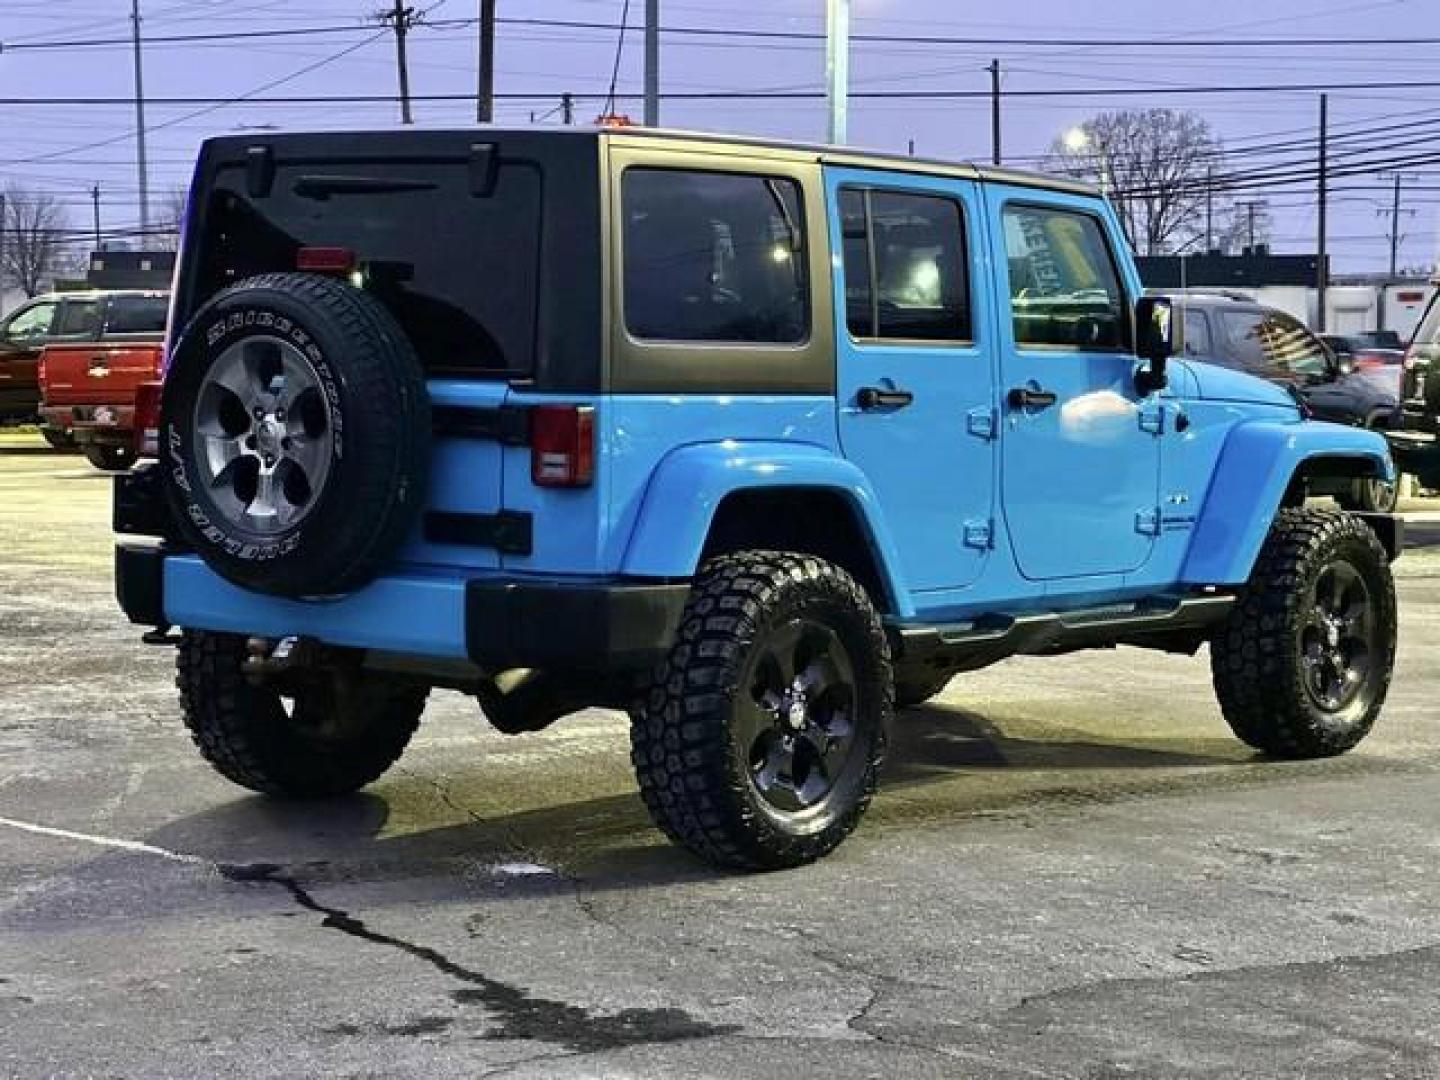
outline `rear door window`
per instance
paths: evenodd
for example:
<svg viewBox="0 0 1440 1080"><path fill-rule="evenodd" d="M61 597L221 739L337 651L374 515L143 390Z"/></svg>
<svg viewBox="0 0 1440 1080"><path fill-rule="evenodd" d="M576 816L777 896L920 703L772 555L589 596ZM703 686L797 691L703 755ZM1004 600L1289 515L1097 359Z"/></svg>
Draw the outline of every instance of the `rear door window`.
<svg viewBox="0 0 1440 1080"><path fill-rule="evenodd" d="M941 196L877 190L843 189L840 197L843 223L847 322L851 335L859 339L889 339L956 342L973 340L964 226L961 208L955 200Z"/></svg>
<svg viewBox="0 0 1440 1080"><path fill-rule="evenodd" d="M57 337L76 340L88 340L98 336L101 322L101 301L97 299L71 299L64 301L55 331Z"/></svg>
<svg viewBox="0 0 1440 1080"><path fill-rule="evenodd" d="M107 311L104 335L143 334L161 334L165 331L168 303L167 296L136 296L123 295L112 297Z"/></svg>
<svg viewBox="0 0 1440 1080"><path fill-rule="evenodd" d="M475 377L514 377L532 373L535 361L542 215L542 170L530 161L500 160L489 195L474 195L469 167L463 162L408 161L401 159L288 162L279 160L268 196L250 197L244 165L221 165L205 213L207 263L201 270L202 296L256 273L294 269L301 247L338 247L355 253L358 283L382 300L399 321L428 371Z"/></svg>
<svg viewBox="0 0 1440 1080"><path fill-rule="evenodd" d="M637 339L654 341L797 344L808 339L810 318L801 194L795 181L778 177L638 167L625 170L622 182L624 307L626 329Z"/></svg>

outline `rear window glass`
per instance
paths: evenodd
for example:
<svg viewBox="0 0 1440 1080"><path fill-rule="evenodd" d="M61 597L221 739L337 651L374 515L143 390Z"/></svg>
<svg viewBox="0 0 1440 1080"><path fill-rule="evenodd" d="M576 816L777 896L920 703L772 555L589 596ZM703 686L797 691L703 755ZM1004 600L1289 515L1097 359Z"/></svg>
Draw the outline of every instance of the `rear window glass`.
<svg viewBox="0 0 1440 1080"><path fill-rule="evenodd" d="M541 170L527 162L502 162L489 196L472 195L468 166L462 162L351 161L290 164L279 161L269 196L250 198L243 166L221 166L206 211L205 261L199 282L205 294L253 274L294 268L301 247L335 247L353 250L364 287L384 301L403 327L428 371L500 377L529 374L534 365L542 199Z"/></svg>
<svg viewBox="0 0 1440 1080"><path fill-rule="evenodd" d="M165 330L168 305L168 299L164 296L116 296L111 299L105 325L105 334L136 334L140 333L159 334Z"/></svg>
<svg viewBox="0 0 1440 1080"><path fill-rule="evenodd" d="M633 167L625 172L623 182L624 248L624 306L627 329L638 338L655 340L790 344L804 341L810 332L801 197L797 183L783 178Z"/></svg>
<svg viewBox="0 0 1440 1080"><path fill-rule="evenodd" d="M85 338L93 337L98 334L100 321L100 301L71 299L63 302L60 318L55 330L56 337Z"/></svg>

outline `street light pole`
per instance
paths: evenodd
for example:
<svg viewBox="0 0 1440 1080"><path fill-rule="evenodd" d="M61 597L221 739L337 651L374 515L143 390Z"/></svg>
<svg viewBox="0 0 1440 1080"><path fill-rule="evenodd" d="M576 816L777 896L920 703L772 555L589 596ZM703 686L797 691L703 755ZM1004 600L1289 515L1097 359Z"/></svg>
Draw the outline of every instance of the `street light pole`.
<svg viewBox="0 0 1440 1080"><path fill-rule="evenodd" d="M1002 165L1001 134L1001 66L998 58L993 60L987 69L991 76L992 147L992 163L996 166Z"/></svg>
<svg viewBox="0 0 1440 1080"><path fill-rule="evenodd" d="M828 141L832 144L844 144L847 139L848 117L848 96L850 0L827 0L827 49L826 62L828 118Z"/></svg>
<svg viewBox="0 0 1440 1080"><path fill-rule="evenodd" d="M644 124L648 127L659 127L659 70L660 66L659 31L659 0L646 0L644 43Z"/></svg>
<svg viewBox="0 0 1440 1080"><path fill-rule="evenodd" d="M1328 148L1328 95L1323 92L1320 96L1318 156L1318 198L1317 213L1318 235L1316 269L1317 305L1316 329L1323 333L1326 328L1326 313L1328 278L1327 251Z"/></svg>
<svg viewBox="0 0 1440 1080"><path fill-rule="evenodd" d="M482 123L492 123L494 116L494 57L496 0L480 0L478 55L479 80L477 100L477 122Z"/></svg>
<svg viewBox="0 0 1440 1080"><path fill-rule="evenodd" d="M138 178L139 220L142 238L147 231L149 224L148 179L141 40L141 19L138 0L132 0L132 13L133 77L134 81L136 124L136 143Z"/></svg>

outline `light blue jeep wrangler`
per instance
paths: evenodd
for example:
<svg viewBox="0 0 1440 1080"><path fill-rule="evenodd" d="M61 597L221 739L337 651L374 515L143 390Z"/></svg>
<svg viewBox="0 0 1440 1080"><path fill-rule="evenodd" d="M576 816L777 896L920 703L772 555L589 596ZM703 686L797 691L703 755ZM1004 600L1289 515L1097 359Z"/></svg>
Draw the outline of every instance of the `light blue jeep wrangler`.
<svg viewBox="0 0 1440 1080"><path fill-rule="evenodd" d="M1344 752L1367 734L1386 696L1395 651L1397 520L1305 509L1310 480L1393 476L1384 441L1365 431L1305 421L1284 391L1234 372L1172 360L1168 303L1145 296L1111 210L1093 189L1048 177L829 149L643 131L463 131L240 136L207 142L197 166L175 294L157 465L117 483L116 529L163 539L117 547L119 601L150 641L177 642L184 718L205 758L233 782L274 795L331 796L375 781L406 747L432 686L467 691L502 732L533 731L588 705L629 709L639 790L659 827L702 857L731 867L783 868L824 856L854 828L875 790L894 710L936 695L953 675L1012 656L1124 645L1192 653L1208 642L1219 706L1239 737L1266 754L1299 758Z"/></svg>

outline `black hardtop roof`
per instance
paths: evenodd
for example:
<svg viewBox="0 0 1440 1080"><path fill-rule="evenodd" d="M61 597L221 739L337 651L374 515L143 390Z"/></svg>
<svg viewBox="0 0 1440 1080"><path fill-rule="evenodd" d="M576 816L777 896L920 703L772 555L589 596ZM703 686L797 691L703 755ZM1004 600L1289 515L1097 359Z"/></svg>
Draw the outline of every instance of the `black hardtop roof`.
<svg viewBox="0 0 1440 1080"><path fill-rule="evenodd" d="M378 138L391 146L413 145L418 153L436 148L457 138L473 141L510 138L581 139L607 139L619 143L654 140L682 147L686 144L727 145L737 149L793 155L833 164L842 164L927 175L954 176L983 182L1004 183L1098 197L1102 194L1095 186L1076 179L976 163L907 156L877 150L719 133L656 128L573 125L567 126L432 128L422 127L351 130L263 132L217 136L207 140L204 147L212 152L233 152L269 144L284 146L309 139L322 141L329 148L358 148L359 144Z"/></svg>

